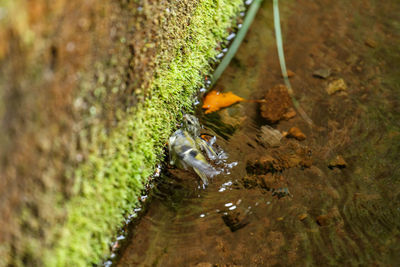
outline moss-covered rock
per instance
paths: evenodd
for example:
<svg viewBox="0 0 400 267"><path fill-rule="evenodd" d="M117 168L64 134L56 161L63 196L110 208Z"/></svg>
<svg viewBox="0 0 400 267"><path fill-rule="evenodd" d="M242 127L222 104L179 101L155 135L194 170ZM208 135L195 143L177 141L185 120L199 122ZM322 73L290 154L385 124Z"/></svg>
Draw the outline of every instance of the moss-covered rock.
<svg viewBox="0 0 400 267"><path fill-rule="evenodd" d="M125 215L131 212L148 177L152 174L155 164L161 159L163 147L183 111L191 111L195 91L202 83L203 76L210 71L209 61L217 54L215 47L227 34L243 4L241 0L215 0L170 2L130 1L33 1L3 1L0 5L0 36L7 41L0 44L0 114L1 118L0 139L0 193L2 197L0 216L0 266L9 265L84 266L99 262L107 253L114 233L122 225Z"/></svg>

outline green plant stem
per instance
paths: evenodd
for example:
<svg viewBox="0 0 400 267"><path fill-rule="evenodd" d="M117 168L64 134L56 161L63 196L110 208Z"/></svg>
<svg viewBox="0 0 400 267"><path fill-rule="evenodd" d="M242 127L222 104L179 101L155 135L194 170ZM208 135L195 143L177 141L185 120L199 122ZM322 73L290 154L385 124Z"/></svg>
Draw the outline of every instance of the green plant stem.
<svg viewBox="0 0 400 267"><path fill-rule="evenodd" d="M222 60L214 72L211 78L211 88L215 84L231 61L236 53L246 34L256 15L259 8L263 0L255 0L251 5L247 12L241 28L238 30L237 34L229 48L227 53Z"/></svg>
<svg viewBox="0 0 400 267"><path fill-rule="evenodd" d="M276 42L278 53L279 60L281 68L282 75L284 79L284 82L288 90L288 92L290 96L294 106L303 119L310 125L314 124L313 123L312 121L302 108L299 103L294 96L294 93L290 82L288 76L285 61L283 46L282 36L280 22L280 16L279 11L278 0L273 0L274 25L276 38Z"/></svg>

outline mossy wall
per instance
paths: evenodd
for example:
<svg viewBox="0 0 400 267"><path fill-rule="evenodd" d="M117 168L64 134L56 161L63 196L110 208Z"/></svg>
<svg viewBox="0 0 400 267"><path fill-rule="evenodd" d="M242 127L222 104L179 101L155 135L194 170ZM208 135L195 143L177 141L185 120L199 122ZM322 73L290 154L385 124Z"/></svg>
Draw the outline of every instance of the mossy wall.
<svg viewBox="0 0 400 267"><path fill-rule="evenodd" d="M131 212L148 177L152 174L155 164L161 159L164 144L184 111L191 111L195 91L202 83L203 76L210 71L209 61L218 53L214 48L226 36L243 4L242 0L164 1L128 1L62 0L50 1L2 0L0 4L0 119L0 196L0 266L84 266L98 263L108 252L110 243L116 231L123 223L125 215Z"/></svg>

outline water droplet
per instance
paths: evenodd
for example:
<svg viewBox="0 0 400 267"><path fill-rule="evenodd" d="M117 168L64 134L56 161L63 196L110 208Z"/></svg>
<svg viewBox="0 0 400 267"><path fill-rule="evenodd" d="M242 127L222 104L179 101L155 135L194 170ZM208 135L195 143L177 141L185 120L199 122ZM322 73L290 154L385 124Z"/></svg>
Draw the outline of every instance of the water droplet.
<svg viewBox="0 0 400 267"><path fill-rule="evenodd" d="M238 162L233 162L231 163L226 165L226 167L231 168L232 168L238 165Z"/></svg>
<svg viewBox="0 0 400 267"><path fill-rule="evenodd" d="M230 206L229 210L233 210L237 208L236 207L235 205L231 207Z"/></svg>
<svg viewBox="0 0 400 267"><path fill-rule="evenodd" d="M108 260L109 261L104 262L103 266L104 264L104 267L108 267L112 266L112 261Z"/></svg>
<svg viewBox="0 0 400 267"><path fill-rule="evenodd" d="M216 56L217 59L222 59L220 58L224 57L224 53L221 53Z"/></svg>
<svg viewBox="0 0 400 267"><path fill-rule="evenodd" d="M227 186L231 186L233 184L232 181L229 181L223 184L223 185Z"/></svg>
<svg viewBox="0 0 400 267"><path fill-rule="evenodd" d="M205 214L200 214L200 217L203 218L205 217Z"/></svg>
<svg viewBox="0 0 400 267"><path fill-rule="evenodd" d="M226 202L225 207L229 207L233 205L233 203L227 203Z"/></svg>
<svg viewBox="0 0 400 267"><path fill-rule="evenodd" d="M245 3L247 5L252 5L250 4L254 1L252 0L246 0Z"/></svg>
<svg viewBox="0 0 400 267"><path fill-rule="evenodd" d="M235 33L231 33L226 39L226 40L230 41L237 35Z"/></svg>

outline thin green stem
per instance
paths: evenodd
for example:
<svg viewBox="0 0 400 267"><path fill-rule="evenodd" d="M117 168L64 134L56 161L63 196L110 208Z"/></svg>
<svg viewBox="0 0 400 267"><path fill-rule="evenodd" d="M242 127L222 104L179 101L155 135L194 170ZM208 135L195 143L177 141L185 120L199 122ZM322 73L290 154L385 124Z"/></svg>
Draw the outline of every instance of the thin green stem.
<svg viewBox="0 0 400 267"><path fill-rule="evenodd" d="M312 121L305 112L302 108L299 103L294 96L294 93L290 82L288 77L285 60L283 46L282 36L280 22L280 16L279 11L278 0L273 0L274 25L276 38L276 42L278 53L279 60L281 68L282 75L284 79L284 82L288 90L288 92L292 100L294 106L303 119L310 125L314 124L313 123Z"/></svg>
<svg viewBox="0 0 400 267"><path fill-rule="evenodd" d="M215 84L231 61L236 53L246 34L255 17L260 6L263 0L255 0L251 5L246 13L246 15L241 28L238 30L237 34L229 48L227 53L222 60L214 72L211 78L211 88Z"/></svg>

